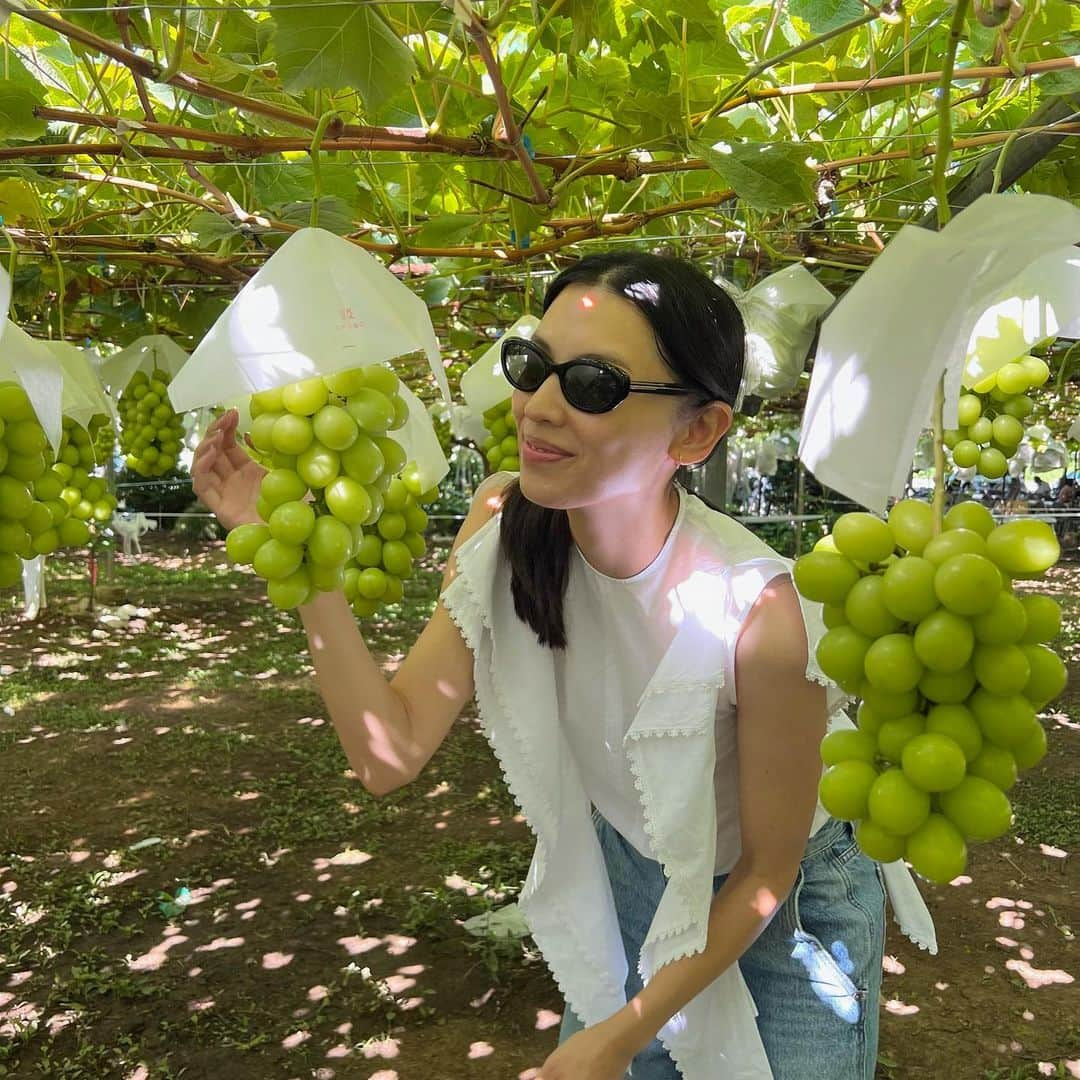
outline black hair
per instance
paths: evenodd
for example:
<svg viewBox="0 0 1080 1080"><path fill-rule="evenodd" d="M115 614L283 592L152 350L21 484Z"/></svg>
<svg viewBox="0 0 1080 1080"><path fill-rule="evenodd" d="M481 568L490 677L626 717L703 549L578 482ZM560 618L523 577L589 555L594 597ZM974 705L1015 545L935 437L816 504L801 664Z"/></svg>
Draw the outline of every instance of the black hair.
<svg viewBox="0 0 1080 1080"><path fill-rule="evenodd" d="M687 397L691 409L716 400L735 405L743 372L745 349L745 329L741 313L731 296L695 264L677 257L639 252L588 255L561 272L551 283L542 302L545 313L562 291L572 285L601 286L633 304L650 323L661 358L679 381L700 391ZM516 480L507 487L500 528L500 545L511 567L511 589L517 615L534 630L541 645L562 650L566 645L563 605L572 541L567 511L539 506L525 498Z"/></svg>

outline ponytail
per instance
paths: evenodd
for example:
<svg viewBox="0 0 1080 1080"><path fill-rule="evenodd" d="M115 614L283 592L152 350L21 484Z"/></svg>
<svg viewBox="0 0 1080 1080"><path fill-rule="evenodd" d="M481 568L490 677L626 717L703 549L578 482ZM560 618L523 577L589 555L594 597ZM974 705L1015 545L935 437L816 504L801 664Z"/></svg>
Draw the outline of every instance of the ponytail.
<svg viewBox="0 0 1080 1080"><path fill-rule="evenodd" d="M519 481L515 479L506 490L500 526L500 547L511 568L511 591L517 616L534 630L541 645L565 650L566 644L563 603L567 581L572 540L567 512L543 507L528 500L521 491Z"/></svg>

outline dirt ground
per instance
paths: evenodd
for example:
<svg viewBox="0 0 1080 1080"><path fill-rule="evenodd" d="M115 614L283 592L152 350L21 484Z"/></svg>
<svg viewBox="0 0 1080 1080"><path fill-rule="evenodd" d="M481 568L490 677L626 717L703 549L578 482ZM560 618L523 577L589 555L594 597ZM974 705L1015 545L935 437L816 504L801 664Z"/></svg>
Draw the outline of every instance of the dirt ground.
<svg viewBox="0 0 1080 1080"><path fill-rule="evenodd" d="M254 579L224 567L220 544L176 541L120 565L104 597L110 610L127 600L140 609L127 624L110 628L86 607L83 564L58 560L49 580L54 602L37 623L21 623L12 602L0 614L0 1077L219 1079L281 1077L337 1080L528 1079L556 1045L561 997L531 942L496 947L466 933L462 921L514 898L533 846L472 714L464 717L416 784L383 800L369 796L350 773L314 688L299 620L268 607ZM940 954L921 953L891 925L886 949L879 1078L1080 1077L1080 996L1075 983L1080 910L1074 852L1080 841L1080 602L1080 569L1058 568L1050 584L1068 604L1063 646L1074 676L1067 694L1045 716L1051 753L1016 789L1017 830L975 850L967 876L945 887L922 886L937 926ZM428 611L434 568L429 565L397 614L365 630L370 644L388 672L398 664Z"/></svg>

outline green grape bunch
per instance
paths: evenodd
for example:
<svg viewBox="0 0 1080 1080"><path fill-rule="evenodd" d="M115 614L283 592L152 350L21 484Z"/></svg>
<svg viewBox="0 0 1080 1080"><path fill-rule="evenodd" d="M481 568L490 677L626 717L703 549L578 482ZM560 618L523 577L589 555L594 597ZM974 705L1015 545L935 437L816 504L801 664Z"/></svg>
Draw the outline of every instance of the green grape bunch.
<svg viewBox="0 0 1080 1080"><path fill-rule="evenodd" d="M156 369L149 375L138 370L129 381L119 400L121 423L120 445L127 467L144 477L160 477L176 466L182 445L183 433L182 417L173 410L167 391L171 378L167 371Z"/></svg>
<svg viewBox="0 0 1080 1080"><path fill-rule="evenodd" d="M268 597L275 606L286 610L307 602L319 591L343 591L357 616L370 617L382 606L402 600L403 584L426 551L427 514L421 507L439 497L437 489L422 490L416 466L408 462L402 445L388 434L405 426L409 409L398 392L399 377L385 365L377 364L327 376L317 376L254 394L250 400L252 423L248 438L250 452L268 470L261 480L256 508L262 522L236 526L226 537L226 552L233 563L250 565L267 583Z"/></svg>
<svg viewBox="0 0 1080 1080"><path fill-rule="evenodd" d="M116 442L116 434L110 418L104 414L97 414L90 419L87 429L91 440L95 462L98 466L105 465L113 455Z"/></svg>
<svg viewBox="0 0 1080 1080"><path fill-rule="evenodd" d="M70 417L62 417L62 438L55 454L23 388L17 382L0 382L0 588L14 588L21 578L21 560L50 554L62 548L80 548L90 541L92 524L110 521L116 500L107 490L105 480L90 475L95 463L90 433Z"/></svg>
<svg viewBox="0 0 1080 1080"><path fill-rule="evenodd" d="M863 853L884 863L904 858L927 880L947 883L966 869L968 843L995 839L1011 827L1011 806L1006 795L1020 771L1036 765L1046 753L1046 734L1036 715L1065 689L1067 674L1062 660L1048 645L1061 630L1061 608L1050 596L1013 589L1015 580L1040 580L1057 561L1061 552L1052 526L1038 520L1014 520L999 526L983 505L964 501L945 514L942 531L934 536L932 506L912 498L895 504L886 521L866 512L840 516L832 532L794 564L796 589L807 599L822 603L827 631L817 644L816 659L823 672L860 701L855 729L830 732L822 743L823 774L818 791L823 806L835 817L856 822L856 839Z"/></svg>
<svg viewBox="0 0 1080 1080"><path fill-rule="evenodd" d="M954 464L960 468L976 467L978 473L989 479L1000 479L1008 470L1008 462L1016 453L1025 432L1024 420L1034 411L1035 404L1027 391L1044 385L1050 377L1049 366L1036 356L1025 356L1016 361L1006 364L974 386L970 392L961 395L958 404L958 428L945 430L943 439L945 447L951 452Z"/></svg>
<svg viewBox="0 0 1080 1080"><path fill-rule="evenodd" d="M481 447L491 472L508 471L519 471L520 463L516 421L512 413L511 399L508 398L483 413L484 426L489 433Z"/></svg>

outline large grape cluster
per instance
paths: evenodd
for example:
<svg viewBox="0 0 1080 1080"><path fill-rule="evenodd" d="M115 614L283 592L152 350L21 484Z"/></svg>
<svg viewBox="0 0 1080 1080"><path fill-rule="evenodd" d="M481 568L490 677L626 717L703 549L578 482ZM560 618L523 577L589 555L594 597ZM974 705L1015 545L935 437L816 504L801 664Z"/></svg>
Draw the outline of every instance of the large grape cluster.
<svg viewBox="0 0 1080 1080"><path fill-rule="evenodd" d="M149 376L143 371L137 371L128 382L119 400L121 423L120 443L127 467L144 477L155 477L163 475L176 465L182 444L183 432L182 417L173 410L167 391L171 376L164 369L155 369Z"/></svg>
<svg viewBox="0 0 1080 1080"><path fill-rule="evenodd" d="M520 470L519 448L516 422L511 410L511 399L508 398L483 413L484 425L489 434L480 447L492 472L507 471L516 471Z"/></svg>
<svg viewBox="0 0 1080 1080"><path fill-rule="evenodd" d="M1023 421L1035 409L1035 403L1028 395L1028 391L1043 385L1050 376L1049 366L1036 356L1025 356L998 369L960 397L958 405L958 428L944 431L944 444L951 451L954 464L960 468L975 467L980 474L989 479L998 479L1008 471L1008 462L1016 453L1025 432Z"/></svg>
<svg viewBox="0 0 1080 1080"><path fill-rule="evenodd" d="M937 882L951 881L966 868L967 841L985 841L1001 835L1011 826L1011 807L1006 794L1020 770L1035 765L1046 752L1046 733L1035 715L1064 690L1067 669L1047 644L1060 632L1061 611L1052 597L1013 590L1013 580L1040 579L1061 554L1053 529L1044 522L1018 519L998 526L987 509L974 501L957 504L945 516L942 532L934 536L931 505L908 499L894 505L886 522L869 513L849 513L837 520L832 533L794 564L795 583L802 596L822 603L827 630L815 651L819 667L844 690L861 698L855 729L830 733L821 744L825 771L818 791L823 805L834 817L857 822L856 837L862 852L884 863L905 857L920 875Z"/></svg>
<svg viewBox="0 0 1080 1080"><path fill-rule="evenodd" d="M405 425L409 409L398 392L398 376L381 363L329 376L317 376L253 395L250 402L253 420L249 436L255 455L269 469L261 483L257 509L263 523L244 524L230 531L226 541L227 554L234 563L249 564L267 581L268 598L279 608L292 608L309 601L317 591L342 590L357 615L371 616L384 604L397 602L403 597L403 581L412 575L415 560L424 555L427 515L420 505L437 499L437 488L425 492L401 445L387 434Z"/></svg>
<svg viewBox="0 0 1080 1080"><path fill-rule="evenodd" d="M0 589L15 586L21 577L21 560L49 554L63 547L81 547L89 541L91 522L108 522L117 503L102 479L90 476L95 460L89 432L69 417L63 417L62 439L54 456L26 392L18 383L0 381Z"/></svg>

